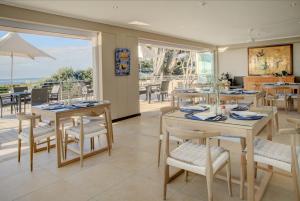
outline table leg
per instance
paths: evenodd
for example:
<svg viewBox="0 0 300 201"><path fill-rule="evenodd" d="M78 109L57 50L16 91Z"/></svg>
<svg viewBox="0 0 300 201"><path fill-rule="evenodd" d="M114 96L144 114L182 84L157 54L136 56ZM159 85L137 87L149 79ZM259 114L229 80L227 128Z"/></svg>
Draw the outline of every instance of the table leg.
<svg viewBox="0 0 300 201"><path fill-rule="evenodd" d="M257 107L258 105L258 99L257 95L254 99L254 107Z"/></svg>
<svg viewBox="0 0 300 201"><path fill-rule="evenodd" d="M20 115L22 113L21 109L22 111L21 106L21 96L18 96L18 101L19 107L19 111Z"/></svg>
<svg viewBox="0 0 300 201"><path fill-rule="evenodd" d="M247 200L250 201L254 201L254 164L254 156L253 137L254 139L252 131L249 131L247 135L246 141L247 145Z"/></svg>
<svg viewBox="0 0 300 201"><path fill-rule="evenodd" d="M61 138L60 127L59 118L56 117L55 120L55 127L56 139L56 143L57 159L57 167L60 168L61 166L61 157L62 153L61 144Z"/></svg>

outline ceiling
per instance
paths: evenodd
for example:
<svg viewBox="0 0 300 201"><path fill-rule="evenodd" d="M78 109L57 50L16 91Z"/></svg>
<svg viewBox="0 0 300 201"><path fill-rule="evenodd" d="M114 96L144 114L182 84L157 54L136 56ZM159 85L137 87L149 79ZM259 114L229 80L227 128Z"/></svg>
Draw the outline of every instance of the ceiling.
<svg viewBox="0 0 300 201"><path fill-rule="evenodd" d="M21 7L83 19L151 32L169 35L181 38L218 45L223 45L245 43L253 41L260 41L300 36L300 0L205 0L192 1L168 0L134 0L130 1L122 0L53 0L14 0L6 1L0 0L0 2ZM137 21L149 24L148 26L134 25L127 24L133 21Z"/></svg>

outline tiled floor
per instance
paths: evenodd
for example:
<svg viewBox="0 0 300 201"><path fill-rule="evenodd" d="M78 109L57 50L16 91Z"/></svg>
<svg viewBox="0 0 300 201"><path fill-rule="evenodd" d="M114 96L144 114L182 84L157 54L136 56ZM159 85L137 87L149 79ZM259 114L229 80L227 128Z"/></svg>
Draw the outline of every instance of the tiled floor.
<svg viewBox="0 0 300 201"><path fill-rule="evenodd" d="M167 103L152 103L151 109L145 109L141 117L131 119L114 124L115 141L110 158L106 152L84 160L84 168L80 168L80 163L74 163L62 168L56 168L56 152L53 148L50 154L43 152L34 155L34 171L31 173L29 169L29 160L27 151L25 146L20 165L18 164L16 156L16 133L12 128L16 126L16 120L11 116L5 118L0 120L0 140L1 144L0 153L0 201L13 200L44 201L61 201L65 200L76 201L83 201L87 200L96 201L162 201L162 167L157 168L157 152L158 130L159 121L157 108ZM203 201L207 200L206 184L205 178L191 174L187 183L182 176L178 178L169 185L167 199L177 201ZM294 198L291 180L281 176L275 175L271 182L263 200L266 201L290 201ZM239 200L239 185L233 185L233 197L228 197L226 182L215 179L214 188L215 201L235 201ZM238 176L239 168L239 146L231 143L223 143L222 145L231 150L232 156L232 171L233 175ZM284 112L280 112L280 127L287 127L285 119L288 115ZM275 136L274 140L279 141L290 142L285 136ZM298 113L289 113L290 116L300 116Z"/></svg>

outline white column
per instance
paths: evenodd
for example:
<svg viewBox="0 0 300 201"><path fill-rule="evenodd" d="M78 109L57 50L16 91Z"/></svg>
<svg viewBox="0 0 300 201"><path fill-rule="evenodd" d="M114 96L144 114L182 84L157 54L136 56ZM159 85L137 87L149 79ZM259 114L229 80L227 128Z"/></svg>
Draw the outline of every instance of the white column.
<svg viewBox="0 0 300 201"><path fill-rule="evenodd" d="M93 85L94 95L96 98L96 100L100 100L103 99L102 74L102 46L101 33L97 33L92 39L92 45L93 63L92 61L93 67Z"/></svg>

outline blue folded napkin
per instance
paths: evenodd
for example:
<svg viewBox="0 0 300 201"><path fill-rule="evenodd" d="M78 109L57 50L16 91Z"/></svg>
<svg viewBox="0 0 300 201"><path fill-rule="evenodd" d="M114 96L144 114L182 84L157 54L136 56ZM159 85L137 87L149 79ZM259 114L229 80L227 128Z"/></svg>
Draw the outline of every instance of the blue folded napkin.
<svg viewBox="0 0 300 201"><path fill-rule="evenodd" d="M245 90L244 89L243 94L256 94L257 92L258 91L250 90Z"/></svg>
<svg viewBox="0 0 300 201"><path fill-rule="evenodd" d="M183 112L189 113L198 112L203 112L208 110L210 108L207 106L203 106L196 105L192 106L186 106L180 107L180 111Z"/></svg>
<svg viewBox="0 0 300 201"><path fill-rule="evenodd" d="M249 107L246 105L238 105L238 106L230 110L233 111L245 111L249 110Z"/></svg>
<svg viewBox="0 0 300 201"><path fill-rule="evenodd" d="M252 116L251 113L251 112L231 112L230 115L231 118L238 120L258 120L263 118L264 116L265 115L255 113L254 112ZM249 114L246 115L246 113L247 113ZM243 114L245 113L245 115Z"/></svg>
<svg viewBox="0 0 300 201"><path fill-rule="evenodd" d="M187 113L189 114L185 114L185 118L193 120L204 121L210 121L214 122L215 121L224 121L228 118L226 116L220 115L215 115L211 116L207 115L207 117L202 116L204 117L202 118L201 116L191 113Z"/></svg>

